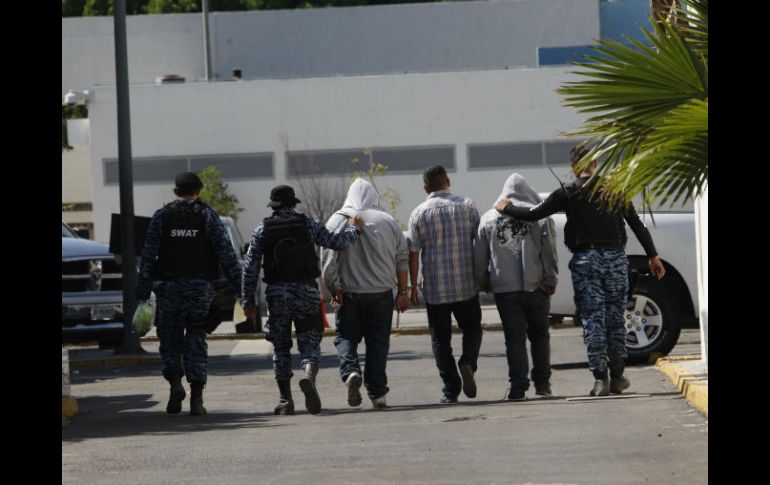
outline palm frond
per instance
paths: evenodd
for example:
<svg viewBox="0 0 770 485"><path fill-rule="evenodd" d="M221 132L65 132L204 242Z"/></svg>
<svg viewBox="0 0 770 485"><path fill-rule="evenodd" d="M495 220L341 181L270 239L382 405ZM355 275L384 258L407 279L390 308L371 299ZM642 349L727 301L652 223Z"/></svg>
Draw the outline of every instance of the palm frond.
<svg viewBox="0 0 770 485"><path fill-rule="evenodd" d="M708 131L707 0L684 0L685 9L680 11L678 23L653 22L654 32L643 31L650 44L629 38L629 45L607 40L599 40L594 54L585 56L586 62L575 63L582 80L565 83L556 91L565 96L562 103L590 116L581 127L567 134L588 139L591 149L576 166L579 171L585 168L597 158L602 162L593 176L603 178L601 194L612 205L626 203L642 192L645 205L660 202L674 204L683 198L685 202L699 193L708 182Z"/></svg>

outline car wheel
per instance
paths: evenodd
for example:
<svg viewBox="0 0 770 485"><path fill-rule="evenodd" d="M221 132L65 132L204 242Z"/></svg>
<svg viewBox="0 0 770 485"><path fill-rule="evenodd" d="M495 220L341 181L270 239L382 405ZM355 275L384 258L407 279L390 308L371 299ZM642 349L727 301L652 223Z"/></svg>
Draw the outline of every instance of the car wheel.
<svg viewBox="0 0 770 485"><path fill-rule="evenodd" d="M626 305L624 313L624 324L626 328L626 343L628 354L627 362L632 363L649 362L653 358L667 355L677 342L681 329L681 312L672 292L667 290L666 285L653 277L645 276L640 276L632 295Z"/></svg>

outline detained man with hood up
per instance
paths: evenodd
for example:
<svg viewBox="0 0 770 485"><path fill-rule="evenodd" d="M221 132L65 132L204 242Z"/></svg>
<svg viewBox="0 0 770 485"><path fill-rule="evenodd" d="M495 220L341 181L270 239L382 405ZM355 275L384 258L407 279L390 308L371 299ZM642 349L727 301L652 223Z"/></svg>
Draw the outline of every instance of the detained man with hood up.
<svg viewBox="0 0 770 485"><path fill-rule="evenodd" d="M531 376L537 395L550 396L550 341L548 315L550 308L550 297L555 291L558 273L555 243L555 227L553 221L549 218L534 222L526 222L500 213L492 207L481 219L478 231L479 240L475 248L476 273L482 288L493 293L504 331L510 386L503 399L518 401L526 400L525 392L529 387L526 339L530 340L533 365ZM499 198L512 200L517 206L532 207L543 201L519 174L514 173L506 180Z"/></svg>
<svg viewBox="0 0 770 485"><path fill-rule="evenodd" d="M355 407L361 404L362 398L359 390L362 383L362 375L357 348L363 337L366 345L366 363L363 375L363 383L375 409L386 407L387 382L386 367L394 304L393 289L397 287L396 308L403 313L408 307L408 248L406 239L393 217L379 207L379 197L374 186L359 177L351 185L342 208L330 217L326 226L329 231L337 232L343 229L351 218L358 214L363 220L365 227L357 243L343 251L321 249L322 276L327 287L332 294L332 303L336 308L336 337L334 342L339 354L341 379L348 389L348 405Z"/></svg>

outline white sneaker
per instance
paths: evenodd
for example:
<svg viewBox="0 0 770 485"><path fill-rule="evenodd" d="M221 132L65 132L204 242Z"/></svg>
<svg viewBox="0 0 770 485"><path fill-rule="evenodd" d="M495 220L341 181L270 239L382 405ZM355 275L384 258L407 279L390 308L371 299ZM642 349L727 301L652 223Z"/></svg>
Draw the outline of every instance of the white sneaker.
<svg viewBox="0 0 770 485"><path fill-rule="evenodd" d="M362 380L361 375L357 372L351 372L346 379L345 383L348 388L348 403L351 407L355 407L360 405L362 401L362 398L359 390L362 384Z"/></svg>
<svg viewBox="0 0 770 485"><path fill-rule="evenodd" d="M377 409L383 409L387 407L386 400L386 395L384 395L377 398L375 398L371 399L374 408Z"/></svg>

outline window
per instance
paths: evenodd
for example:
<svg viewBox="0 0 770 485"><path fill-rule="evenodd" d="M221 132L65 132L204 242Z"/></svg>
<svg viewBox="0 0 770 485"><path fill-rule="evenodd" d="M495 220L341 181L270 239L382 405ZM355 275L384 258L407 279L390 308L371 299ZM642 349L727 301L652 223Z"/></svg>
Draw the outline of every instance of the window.
<svg viewBox="0 0 770 485"><path fill-rule="evenodd" d="M499 168L533 166L543 166L543 151L542 142L527 142L523 143L510 143L490 144L468 145L468 161L470 169L489 168Z"/></svg>
<svg viewBox="0 0 770 485"><path fill-rule="evenodd" d="M133 177L135 183L173 183L174 178L177 174L187 171L199 172L209 165L215 166L221 171L223 180L232 180L266 178L274 178L273 153L255 153L253 154L236 154L188 155L176 157L147 157L133 159ZM118 159L104 159L104 185L115 185L119 183L119 176Z"/></svg>
<svg viewBox="0 0 770 485"><path fill-rule="evenodd" d="M453 171L455 167L454 145L444 146L410 147L381 147L369 149L362 148L358 149L326 150L295 152L287 152L288 168L287 173L290 177L310 173L325 175L349 175L358 170L367 171L371 166L370 162L377 163L387 166L387 173L420 173L430 165L442 165L449 171Z"/></svg>

